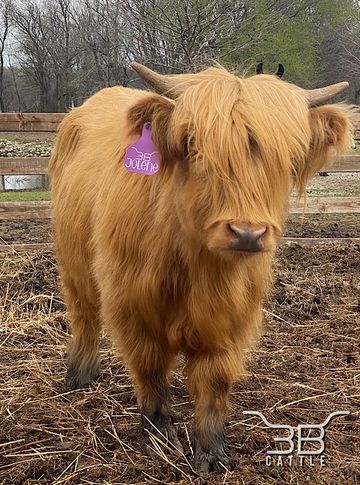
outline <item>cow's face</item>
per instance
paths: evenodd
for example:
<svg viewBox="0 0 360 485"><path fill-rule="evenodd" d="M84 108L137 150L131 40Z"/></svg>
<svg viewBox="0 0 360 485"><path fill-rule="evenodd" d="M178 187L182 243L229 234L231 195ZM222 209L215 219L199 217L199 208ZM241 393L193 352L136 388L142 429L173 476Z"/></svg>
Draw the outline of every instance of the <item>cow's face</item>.
<svg viewBox="0 0 360 485"><path fill-rule="evenodd" d="M209 75L190 85L173 101L164 101L161 110L155 110L154 136L162 151L166 166L170 166L174 182L173 199L182 228L194 243L223 255L253 253L273 250L277 239L281 233L287 213L289 195L293 187L303 190L307 180L327 162L333 152L345 150L349 140L349 122L345 110L336 106L326 106L310 109L306 100L296 88L272 76L258 76L246 79L240 79L222 70L212 69Z"/></svg>

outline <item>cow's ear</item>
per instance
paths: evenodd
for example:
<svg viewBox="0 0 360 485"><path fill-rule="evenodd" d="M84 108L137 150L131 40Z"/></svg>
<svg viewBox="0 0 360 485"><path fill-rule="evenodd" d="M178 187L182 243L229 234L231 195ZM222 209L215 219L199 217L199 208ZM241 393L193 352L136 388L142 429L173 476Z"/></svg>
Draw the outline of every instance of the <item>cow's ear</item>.
<svg viewBox="0 0 360 485"><path fill-rule="evenodd" d="M310 125L312 136L312 149L320 153L332 147L338 154L344 151L348 148L349 140L349 133L351 129L350 112L348 107L340 105L326 105L310 110Z"/></svg>
<svg viewBox="0 0 360 485"><path fill-rule="evenodd" d="M168 160L172 158L171 149L169 142L168 132L174 108L174 101L159 95L154 94L149 96L145 96L130 108L128 113L128 117L130 128L130 135L141 134L144 124L149 122L151 125L152 138L157 148L161 154L163 160Z"/></svg>
<svg viewBox="0 0 360 485"><path fill-rule="evenodd" d="M307 182L316 172L320 171L323 167L328 166L335 160L336 156L345 152L350 147L351 141L351 117L349 108L343 105L327 105L311 109L309 113L309 121L311 133L311 140L309 150L304 164L301 171L298 175L297 183L300 192L304 191Z"/></svg>
<svg viewBox="0 0 360 485"><path fill-rule="evenodd" d="M161 125L162 122L165 125L172 113L174 106L174 101L159 95L153 94L154 95L145 96L133 105L128 112L128 118L130 127L130 131L132 134L137 133L141 134L143 125L146 123L156 124Z"/></svg>

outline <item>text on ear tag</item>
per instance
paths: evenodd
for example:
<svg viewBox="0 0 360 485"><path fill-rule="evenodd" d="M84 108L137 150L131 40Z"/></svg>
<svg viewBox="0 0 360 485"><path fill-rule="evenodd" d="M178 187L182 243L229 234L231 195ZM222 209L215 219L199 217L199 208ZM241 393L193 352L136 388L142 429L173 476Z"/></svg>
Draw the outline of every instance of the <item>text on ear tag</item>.
<svg viewBox="0 0 360 485"><path fill-rule="evenodd" d="M146 175L153 175L159 171L160 169L161 156L152 140L151 125L148 121L143 126L141 137L136 142L129 146L126 150L124 162L126 169L130 172Z"/></svg>

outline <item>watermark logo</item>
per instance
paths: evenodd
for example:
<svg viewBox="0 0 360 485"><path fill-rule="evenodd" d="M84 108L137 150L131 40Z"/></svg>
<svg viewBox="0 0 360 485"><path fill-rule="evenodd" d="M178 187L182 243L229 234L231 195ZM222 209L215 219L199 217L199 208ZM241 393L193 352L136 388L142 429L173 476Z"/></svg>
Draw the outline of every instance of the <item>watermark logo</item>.
<svg viewBox="0 0 360 485"><path fill-rule="evenodd" d="M284 443L282 449L274 449L268 450L265 462L267 466L275 465L280 466L287 464L291 465L296 457L301 467L307 463L309 466L315 466L315 458L318 458L320 467L325 466L325 429L332 419L336 417L349 415L350 411L337 411L330 413L326 419L321 424L300 424L296 427L282 424L273 424L268 421L262 412L256 411L244 411L243 414L256 416L260 417L263 423L269 428L288 432L288 436L278 436L274 437L275 443ZM298 445L294 454L296 440ZM312 432L318 433L312 437ZM310 449L305 448L307 444ZM295 438L295 431L297 431L296 438ZM306 463L306 456L308 460Z"/></svg>

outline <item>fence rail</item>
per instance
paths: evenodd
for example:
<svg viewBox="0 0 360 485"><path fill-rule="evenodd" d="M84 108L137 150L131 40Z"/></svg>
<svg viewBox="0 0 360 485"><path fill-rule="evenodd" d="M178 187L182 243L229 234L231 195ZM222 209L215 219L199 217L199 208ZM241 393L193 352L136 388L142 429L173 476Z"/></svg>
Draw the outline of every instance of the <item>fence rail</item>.
<svg viewBox="0 0 360 485"><path fill-rule="evenodd" d="M32 175L47 174L49 157L0 157L0 175ZM322 169L328 173L351 172L360 172L360 154L358 155L352 155L339 157L332 166Z"/></svg>
<svg viewBox="0 0 360 485"><path fill-rule="evenodd" d="M64 113L0 113L0 132L55 132L57 129L59 124L65 115Z"/></svg>
<svg viewBox="0 0 360 485"><path fill-rule="evenodd" d="M36 175L47 174L48 169L48 165L49 157L0 157L0 175Z"/></svg>
<svg viewBox="0 0 360 485"><path fill-rule="evenodd" d="M280 241L280 245L290 245L295 244L308 247L316 246L320 244L338 244L351 243L360 244L360 238L312 238L290 237L282 237ZM49 242L47 243L30 243L8 244L4 244L0 245L0 253L16 253L18 252L38 250L50 250L50 251L54 249L54 243Z"/></svg>
<svg viewBox="0 0 360 485"><path fill-rule="evenodd" d="M26 202L0 202L0 220L21 219L49 219L51 216L50 206L50 202L46 201L30 201Z"/></svg>
<svg viewBox="0 0 360 485"><path fill-rule="evenodd" d="M360 197L308 197L305 204L304 199L290 198L290 214L332 214L336 213L347 214L355 214L360 213ZM47 219L51 218L51 204L47 201L31 201L27 202L4 202L0 203L0 219Z"/></svg>

